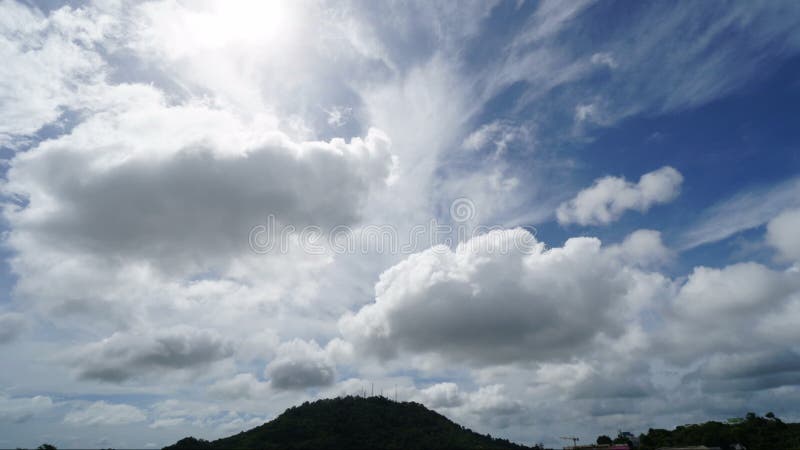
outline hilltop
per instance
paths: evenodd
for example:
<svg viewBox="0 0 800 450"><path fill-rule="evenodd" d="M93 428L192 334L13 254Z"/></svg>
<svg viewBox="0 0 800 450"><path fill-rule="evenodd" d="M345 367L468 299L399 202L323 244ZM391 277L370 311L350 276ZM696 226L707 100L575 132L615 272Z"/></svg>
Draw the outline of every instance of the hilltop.
<svg viewBox="0 0 800 450"><path fill-rule="evenodd" d="M476 433L415 402L395 402L383 397L349 397L320 400L290 408L273 420L250 430L228 437L209 442L191 437L183 439L163 450L230 450L308 449L526 449L527 447Z"/></svg>

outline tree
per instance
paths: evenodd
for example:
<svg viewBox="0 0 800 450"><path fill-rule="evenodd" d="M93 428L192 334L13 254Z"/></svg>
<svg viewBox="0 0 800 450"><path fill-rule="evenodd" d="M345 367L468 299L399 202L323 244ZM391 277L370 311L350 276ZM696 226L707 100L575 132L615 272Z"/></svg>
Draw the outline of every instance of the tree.
<svg viewBox="0 0 800 450"><path fill-rule="evenodd" d="M57 448L50 444L46 443L41 445L36 449L39 450L57 450Z"/></svg>
<svg viewBox="0 0 800 450"><path fill-rule="evenodd" d="M596 443L599 445L611 445L613 442L611 438L606 435L602 435L597 437Z"/></svg>
<svg viewBox="0 0 800 450"><path fill-rule="evenodd" d="M628 445L629 448L633 446L633 443L630 438L629 438L621 433L613 440L613 444L624 444Z"/></svg>

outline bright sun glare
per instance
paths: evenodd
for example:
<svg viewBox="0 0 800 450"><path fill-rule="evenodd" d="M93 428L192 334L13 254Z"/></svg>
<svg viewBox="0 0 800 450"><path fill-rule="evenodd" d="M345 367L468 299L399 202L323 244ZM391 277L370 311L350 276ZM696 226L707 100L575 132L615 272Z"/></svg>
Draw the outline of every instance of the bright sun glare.
<svg viewBox="0 0 800 450"><path fill-rule="evenodd" d="M202 12L195 15L190 26L195 32L196 43L200 46L214 48L233 43L256 44L274 43L285 39L292 22L292 16L289 3L275 0L226 0L213 2Z"/></svg>

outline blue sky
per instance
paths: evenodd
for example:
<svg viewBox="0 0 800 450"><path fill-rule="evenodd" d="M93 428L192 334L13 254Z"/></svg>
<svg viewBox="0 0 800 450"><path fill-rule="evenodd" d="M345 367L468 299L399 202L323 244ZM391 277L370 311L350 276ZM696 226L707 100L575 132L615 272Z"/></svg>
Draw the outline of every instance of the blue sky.
<svg viewBox="0 0 800 450"><path fill-rule="evenodd" d="M579 176L589 180L604 174L614 174L634 178L639 174L665 164L678 168L686 177L681 196L672 203L642 216L624 218L612 229L602 228L591 231L601 237L615 240L634 229L642 227L659 229L676 245L681 245L681 237L687 226L700 220L706 210L736 194L770 187L795 178L798 172L798 133L793 125L797 116L788 105L796 101L800 91L797 81L799 68L797 58L790 58L773 68L772 72L746 85L740 91L695 109L651 117L640 117L629 119L610 128L596 131L591 142L566 150L577 153L583 163ZM739 260L735 247L739 233L681 254L683 269L700 264L716 266ZM550 223L553 228L545 228L555 236L569 236L569 231Z"/></svg>
<svg viewBox="0 0 800 450"><path fill-rule="evenodd" d="M403 2L98 1L72 2L0 2L0 143L3 246L0 255L0 447L35 446L48 440L62 447L158 448L189 434L212 439L260 424L291 406L314 398L353 394L371 384L418 401L473 429L521 442L557 445L561 435L580 435L583 441L624 428L633 431L770 411L788 420L800 420L793 406L800 397L800 338L795 325L800 318L800 130L797 126L800 95L800 11L796 2L463 2ZM259 248L267 230L289 235L286 248ZM445 237L413 239L433 223L457 227ZM377 246L374 230L389 232L399 248ZM330 233L346 229L348 251Z"/></svg>

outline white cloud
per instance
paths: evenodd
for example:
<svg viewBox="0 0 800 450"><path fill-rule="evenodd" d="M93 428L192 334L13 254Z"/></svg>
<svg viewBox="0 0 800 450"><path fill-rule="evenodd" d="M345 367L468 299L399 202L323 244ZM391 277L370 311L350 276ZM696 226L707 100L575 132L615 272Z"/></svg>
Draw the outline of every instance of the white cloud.
<svg viewBox="0 0 800 450"><path fill-rule="evenodd" d="M581 225L596 225L607 224L620 218L623 213L628 210L636 210L644 213L653 205L666 203L671 201L678 196L683 179L682 175L672 167L666 166L655 171L642 175L638 183L628 182L625 178L609 176L595 180L592 186L581 191L571 200L560 205L557 211L557 217L560 224L577 223Z"/></svg>
<svg viewBox="0 0 800 450"><path fill-rule="evenodd" d="M0 5L0 59L4 61L0 71L0 145L12 145L14 140L28 136L47 124L56 121L65 109L80 107L80 100L84 86L99 82L104 78L106 67L104 60L94 51L94 46L109 35L114 24L114 19L92 8L74 9L66 6L45 17L37 10L13 1L4 1Z"/></svg>
<svg viewBox="0 0 800 450"><path fill-rule="evenodd" d="M792 178L775 185L746 189L739 192L709 207L697 222L689 226L682 234L680 248L683 250L722 240L742 231L754 228L765 224L785 210L800 207L800 179Z"/></svg>
<svg viewBox="0 0 800 450"><path fill-rule="evenodd" d="M524 401L513 396L505 385L496 383L482 386L470 391L462 389L458 384L450 382L441 382L420 390L413 390L413 399L439 411L456 420L462 425L475 423L480 430L489 426L500 428L505 428L512 422L520 422L521 417L527 410Z"/></svg>
<svg viewBox="0 0 800 450"><path fill-rule="evenodd" d="M700 380L702 389L706 392L721 392L756 391L778 387L796 385L800 384L800 355L793 351L785 349L777 350L766 350L751 352L739 352L731 354L715 354L702 363L700 368L686 376L685 380Z"/></svg>
<svg viewBox="0 0 800 450"><path fill-rule="evenodd" d="M325 111L328 115L327 122L330 125L336 127L341 127L345 125L348 121L349 117L352 113L352 108L346 107L335 106Z"/></svg>
<svg viewBox="0 0 800 450"><path fill-rule="evenodd" d="M630 115L679 110L720 98L766 67L762 58L795 53L793 6L776 4L673 8L654 4L632 9L634 23L613 24L587 48L577 30L593 19L591 2L539 2L516 34L483 35L496 31L486 17L495 2L332 5L298 2L253 6L244 2L150 3L98 2L45 15L9 1L0 5L0 53L7 64L0 68L0 144L34 148L13 158L3 193L15 197L5 207L16 287L12 299L27 321L52 320L57 331L0 347L2 357L21 362L0 381L20 389L47 384L27 375L41 355L62 354L66 338L79 350L68 355L81 380L67 380L55 373L61 391L156 393L174 398L153 405L151 427L190 429L221 435L246 428L310 396L354 392L370 379L389 387L399 382L401 397L420 399L481 430L526 440L579 427L587 432L685 422L746 407L740 396L709 393L708 384L758 392L753 405L797 399L789 342L796 342L800 305L792 275L763 267L699 269L685 282L649 272L673 260L657 231L640 229L613 246L582 237L555 249L504 255L466 248L426 250L402 262L394 255L308 256L294 249L279 258L252 256L241 236L271 211L290 224L390 223L401 231L436 216L454 198L469 196L478 206L477 222L529 224L551 217L575 163L550 146L563 118L568 126L611 125ZM587 222L608 224L630 209L643 211L673 194L616 178L594 204L585 205ZM787 189L777 202L757 196L716 217L691 243L769 222L797 198ZM768 229L768 240L787 258L795 247L778 218ZM0 411L38 401L0 398ZM686 387L670 388L695 366L702 368ZM398 356L393 361L364 358L364 350ZM442 382L414 390L417 374ZM32 132L47 127L48 142L36 144ZM375 296L369 292L379 272L388 266ZM392 137L392 156L385 136L367 130L373 124ZM349 309L340 338L335 320ZM749 368L759 365L778 374L754 374ZM31 415L0 412L7 422ZM355 372L360 377L337 382L337 376ZM330 140L333 133L361 140ZM249 373L266 364L265 377ZM663 42L685 51L664 52ZM716 319L685 311L688 305ZM98 386L102 378L126 382ZM117 4L114 20L103 14Z"/></svg>
<svg viewBox="0 0 800 450"><path fill-rule="evenodd" d="M272 408L272 404L278 402L282 403L281 399L272 396L267 406L262 399L253 402L252 413L241 409L241 403L234 410L228 407L234 405L226 402L221 397L212 402L171 399L155 403L150 410L150 415L153 419L148 426L154 429L173 429L172 432L184 433L188 430L194 430L209 439L227 436L265 423L268 419L262 416L266 407L274 413L283 412Z"/></svg>
<svg viewBox="0 0 800 450"><path fill-rule="evenodd" d="M488 144L492 144L495 157L502 156L511 144L516 143L528 144L532 139L532 132L529 126L521 125L516 125L507 121L498 120L480 126L479 128L468 135L463 141L462 146L469 150L476 151L484 149Z"/></svg>
<svg viewBox="0 0 800 450"><path fill-rule="evenodd" d="M138 408L127 404L118 404L108 403L104 401L97 401L85 407L73 410L67 413L64 418L64 422L69 424L90 426L95 425L122 425L145 421L147 418L146 414Z"/></svg>
<svg viewBox="0 0 800 450"><path fill-rule="evenodd" d="M671 261L675 257L674 253L663 244L660 231L643 229L637 230L626 236L622 243L608 247L609 253L618 255L626 264L637 265L643 267L655 267L663 265Z"/></svg>
<svg viewBox="0 0 800 450"><path fill-rule="evenodd" d="M716 353L739 353L758 351L768 348L777 349L790 348L800 337L796 327L790 327L787 323L797 321L800 313L800 278L795 271L777 271L755 263L741 263L721 268L696 267L671 302L663 319L665 325L656 340L662 348L659 353L668 360L673 360L683 364ZM695 339L697 330L702 330L702 339Z"/></svg>
<svg viewBox="0 0 800 450"><path fill-rule="evenodd" d="M568 390L570 397L576 399L600 399L605 401L617 399L624 399L628 401L632 399L644 399L658 392L657 388L653 385L649 371L641 369L642 364L646 368L646 363L632 364L625 360L620 360L614 365L595 364L595 366L585 365L586 369L576 381Z"/></svg>
<svg viewBox="0 0 800 450"><path fill-rule="evenodd" d="M270 378L270 385L276 389L302 389L314 387L321 387L331 385L335 379L335 369L323 349L314 341L308 342L296 339L289 342L283 343L278 349L276 357L270 362L265 371L266 375Z"/></svg>
<svg viewBox="0 0 800 450"><path fill-rule="evenodd" d="M768 243L778 250L781 255L785 258L794 261L800 261L800 209L786 210L768 222L767 229L767 233L766 238Z"/></svg>
<svg viewBox="0 0 800 450"><path fill-rule="evenodd" d="M587 46L585 41L574 37L574 29L596 18L592 13L580 18L590 1L574 5L553 7L541 6L540 10L553 10L578 24L574 28L566 21L552 20L551 40L537 46L524 39L520 44L524 50L519 57L508 60L525 67L530 74L547 66L542 61L555 61L555 66L544 71L553 79L563 79L566 73L571 75L567 80L574 88L571 92L577 102L600 91L607 92L602 125L611 125L636 114L672 112L699 106L719 98L741 87L769 65L765 61L777 53L796 53L800 48L800 42L793 33L793 25L789 17L797 13L797 4L774 2L756 5L750 4L729 8L707 3L701 8L669 8L664 5L652 5L632 11L630 23L609 24L600 41ZM613 72L603 79L588 76L594 72L562 55L589 49L582 55L588 66L607 65ZM533 83L522 99L528 104L547 94L549 86L543 83ZM748 30L752 31L732 39L729 30ZM542 35L541 27L534 27L527 35ZM591 53L598 45L602 45L603 53ZM624 64L618 64L618 55L624 55ZM693 26L699 19L705 24L701 27ZM681 48L680 52L668 51L676 46ZM687 72L687 66L695 69Z"/></svg>
<svg viewBox="0 0 800 450"><path fill-rule="evenodd" d="M248 247L251 228L266 225L266 216L274 213L277 227L354 225L362 219L367 198L384 187L393 164L387 135L373 128L362 138L296 142L258 118L249 120L200 100L173 105L153 86L133 84L98 88L97 112L65 135L44 142L12 159L3 192L17 201L4 204L3 213L13 229L6 235L6 243L15 250L10 264L18 279L14 295L37 313L69 321L69 326L105 335L132 329L167 329L179 324L224 330L238 342L242 358L268 358L265 342L249 342L272 329L286 329L292 335L311 323L318 327L325 321L294 312L281 319L270 319L315 297L320 270L333 261L328 255L308 255L292 240L285 254L257 255Z"/></svg>
<svg viewBox="0 0 800 450"><path fill-rule="evenodd" d="M623 26L614 33L614 45L607 48L616 55L625 55L626 61L625 69L645 76L627 76L617 78L618 82L609 87L612 91L616 86L628 94L619 96L627 103L628 114L650 109L657 111L674 111L699 106L731 92L740 87L764 68L765 48L780 48L779 52L798 51L800 43L793 34L790 16L798 12L796 4L766 2L753 9L751 4L729 8L708 4L700 8L669 8L664 5L643 9L633 22L633 27ZM730 39L731 30L753 30L741 39ZM700 16L708 17L706 26L693 28L689 25ZM666 51L664 45L680 45L682 50L678 52ZM695 68L690 73L685 67Z"/></svg>
<svg viewBox="0 0 800 450"><path fill-rule="evenodd" d="M612 54L607 52L600 52L594 53L591 57L591 63L598 65L604 65L611 69L614 69L618 67L618 63Z"/></svg>
<svg viewBox="0 0 800 450"><path fill-rule="evenodd" d="M593 3L593 0L582 0L567 4L552 0L543 2L537 6L535 13L530 19L527 27L525 27L525 32L517 37L515 43L520 46L529 44L550 37L567 28L571 21L581 14L588 7Z"/></svg>
<svg viewBox="0 0 800 450"><path fill-rule="evenodd" d="M22 333L26 327L27 323L23 315L16 313L0 313L0 344L4 344L10 342Z"/></svg>
<svg viewBox="0 0 800 450"><path fill-rule="evenodd" d="M269 385L257 379L253 374L247 373L240 373L230 379L219 380L210 386L208 389L211 394L224 399L253 399L262 397L267 392Z"/></svg>
<svg viewBox="0 0 800 450"><path fill-rule="evenodd" d="M444 382L435 384L421 390L419 394L422 403L433 409L454 407L462 405L464 401L464 397L461 393L458 385L451 382Z"/></svg>
<svg viewBox="0 0 800 450"><path fill-rule="evenodd" d="M46 396L22 397L9 397L4 394L0 394L0 422L21 423L27 421L32 418L53 408L54 404L51 398Z"/></svg>
<svg viewBox="0 0 800 450"><path fill-rule="evenodd" d="M215 403L210 403L188 400L181 400L173 398L155 403L151 407L151 412L154 417L154 420L151 425L161 427L174 426L181 423L203 424L207 424L223 413L224 409Z"/></svg>
<svg viewBox="0 0 800 450"><path fill-rule="evenodd" d="M796 275L790 272L775 271L757 263L741 263L719 269L704 267L696 267L682 288L675 302L676 309L683 316L703 320L709 317L720 317L720 313L745 314L769 308L772 302L780 301L786 295L792 293L800 281Z"/></svg>
<svg viewBox="0 0 800 450"><path fill-rule="evenodd" d="M581 138L587 134L587 128L594 125L605 126L612 124L615 120L613 112L608 109L608 102L605 98L597 97L590 101L582 101L575 106L573 117L574 122L572 132L575 137Z"/></svg>
<svg viewBox="0 0 800 450"><path fill-rule="evenodd" d="M181 417L176 418L160 419L153 421L148 427L158 429L165 428L182 427L188 425L185 419Z"/></svg>
<svg viewBox="0 0 800 450"><path fill-rule="evenodd" d="M471 413L477 413L491 417L510 415L515 415L524 410L524 406L520 400L511 398L506 389L503 385L494 384L482 387L477 391L469 395L469 399L468 408Z"/></svg>
<svg viewBox="0 0 800 450"><path fill-rule="evenodd" d="M440 246L413 255L383 273L377 286L375 302L365 306L355 314L348 313L340 321L340 328L346 339L354 343L357 350L389 357L402 353L431 354L449 361L482 365L526 361L545 361L567 359L581 354L602 339L617 340L626 333L625 318L633 318L640 307L666 287L663 277L647 275L620 263L619 259L602 248L599 240L591 238L572 238L560 248L547 249L525 230L515 230L494 231L461 244L454 251Z"/></svg>
<svg viewBox="0 0 800 450"><path fill-rule="evenodd" d="M584 121L592 117L595 113L596 105L592 104L580 104L575 107L575 120L581 122L579 121Z"/></svg>
<svg viewBox="0 0 800 450"><path fill-rule="evenodd" d="M359 218L359 209L371 187L381 185L389 175L392 163L388 138L378 130L371 130L365 139L355 138L348 143L341 139L324 142L293 142L282 134L259 128L259 123L245 123L230 113L198 104L168 107L159 92L143 86L126 86L121 110L98 114L76 127L69 135L45 142L12 160L3 192L27 203L24 207L7 207L3 210L13 229L9 241L24 257L34 243L70 252L82 252L114 258L138 259L176 270L189 266L192 270L209 270L209 263L232 253L247 253L247 237L252 226L263 224L268 213L275 215L278 224L297 226L316 225L328 228L351 224Z"/></svg>
<svg viewBox="0 0 800 450"><path fill-rule="evenodd" d="M81 379L116 383L123 382L132 378L158 374L167 371L200 369L212 363L232 356L233 352L230 342L221 337L218 333L208 330L199 330L184 326L147 333L125 332L118 332L107 338L84 346L72 352L68 357Z"/></svg>

